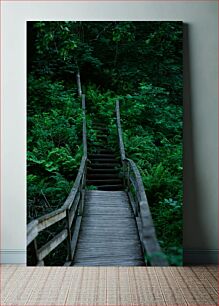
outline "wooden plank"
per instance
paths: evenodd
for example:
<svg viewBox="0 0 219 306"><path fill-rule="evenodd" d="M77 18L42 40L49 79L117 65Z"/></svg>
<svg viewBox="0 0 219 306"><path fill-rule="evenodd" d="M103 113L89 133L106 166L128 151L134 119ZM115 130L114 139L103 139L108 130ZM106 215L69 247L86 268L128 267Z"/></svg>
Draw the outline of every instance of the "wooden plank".
<svg viewBox="0 0 219 306"><path fill-rule="evenodd" d="M38 220L34 220L28 224L27 227L27 242L26 244L27 246L37 237L38 233Z"/></svg>
<svg viewBox="0 0 219 306"><path fill-rule="evenodd" d="M92 217L83 217L87 219L87 220L83 222L84 224L83 223L84 228L88 228L93 227L93 231L94 230L98 227L103 227L103 229L112 226L116 227L116 229L122 228L121 229L121 230L125 229L126 226L133 226L133 228L136 228L135 223L133 219L133 216L128 218L123 216L120 217L122 218L115 218L113 214L112 218L111 219L109 215L107 219L107 216L99 215L92 215ZM128 231L129 231L128 227L127 230ZM113 227L112 230L114 230Z"/></svg>
<svg viewBox="0 0 219 306"><path fill-rule="evenodd" d="M78 193L74 201L74 206L73 204L69 212L69 216L70 228L72 225L72 223L75 217L75 215L77 211L78 205L80 201L81 196L79 190Z"/></svg>
<svg viewBox="0 0 219 306"><path fill-rule="evenodd" d="M40 248L38 252L38 256L39 260L42 260L44 258L60 244L66 239L67 235L67 229L64 229L53 238L47 243L42 247Z"/></svg>
<svg viewBox="0 0 219 306"><path fill-rule="evenodd" d="M130 218L134 216L132 209L128 207L127 208L123 207L118 207L115 205L111 206L103 205L103 207L94 205L91 205L94 207L85 207L84 210L84 216L88 217L90 215L105 215L109 217L111 217L108 215L111 215L117 219L118 219L121 217Z"/></svg>
<svg viewBox="0 0 219 306"><path fill-rule="evenodd" d="M115 230L111 231L110 230L110 226L109 226L103 230L102 230L101 226L94 228L93 230L92 227L88 228L88 226L86 229L82 228L80 234L80 238L83 238L92 241L94 237L94 241L105 237L106 240L114 240L110 238L112 237L113 235L115 240L118 237L122 238L123 237L124 239L130 237L130 240L136 237L138 233L135 227L133 225L133 229L130 229L128 233L126 233L125 228L122 229L118 227Z"/></svg>
<svg viewBox="0 0 219 306"><path fill-rule="evenodd" d="M115 223L113 224L109 224L104 228L103 229L103 224L99 224L98 226L94 225L96 224L87 226L87 225L83 223L83 225L81 228L80 234L80 238L95 237L95 235L97 239L95 241L99 238L104 237L108 240L113 240L112 237L115 239L118 237L124 237L124 239L130 236L130 240L134 237L139 239L138 236L138 232L135 224L132 224L128 223L122 227L117 226L116 228ZM129 228L127 232L125 229L125 226L130 226L130 230ZM111 225L115 227L111 232L110 226Z"/></svg>
<svg viewBox="0 0 219 306"><path fill-rule="evenodd" d="M122 196L127 197L126 192L122 191L109 191L111 192L107 191L91 190L87 190L86 193L87 195L94 196L100 196L105 197L103 196L108 195L112 196L114 195L115 197Z"/></svg>
<svg viewBox="0 0 219 306"><path fill-rule="evenodd" d="M90 203L97 203L95 202L104 203L115 203L119 204L120 203L125 203L123 202L127 203L127 197L115 197L111 196L113 197L108 196L104 197L96 197L98 196L93 197L89 197L89 198L86 196L85 200L89 200Z"/></svg>
<svg viewBox="0 0 219 306"><path fill-rule="evenodd" d="M92 259L96 261L99 260L104 260L110 259L110 261L115 263L116 266L117 261L123 258L125 260L142 260L142 253L137 251L136 249L131 252L129 250L129 254L127 254L127 249L122 250L118 248L113 250L111 248L110 250L102 249L102 252L98 252L98 250L96 249L91 250L91 249L86 253L85 254L85 250L82 250L77 252L77 256L75 256L75 261L80 261Z"/></svg>
<svg viewBox="0 0 219 306"><path fill-rule="evenodd" d="M87 185L101 186L102 185L122 185L122 180L119 178L115 178L117 179L101 179L87 180Z"/></svg>
<svg viewBox="0 0 219 306"><path fill-rule="evenodd" d="M74 258L74 255L78 239L80 228L82 217L80 216L78 216L76 222L73 235L72 237L71 246L72 258Z"/></svg>
<svg viewBox="0 0 219 306"><path fill-rule="evenodd" d="M129 222L129 219L132 219L130 218L124 218L127 219L127 222L123 222L123 220L119 219L117 219L113 222L107 221L106 219L101 222L96 218L95 218L92 223L91 221L84 223L83 221L83 226L82 231L89 231L93 232L97 231L102 228L103 233L109 229L112 225L114 227L111 232L113 233L114 232L117 230L119 234L119 232L123 232L127 230L127 234L128 233L135 230L136 229L136 225L133 219L133 223ZM100 220L102 216L101 215L97 215L99 218ZM128 225L130 228L125 229ZM93 216L97 216L95 215L93 215Z"/></svg>
<svg viewBox="0 0 219 306"><path fill-rule="evenodd" d="M99 208L111 208L115 210L117 208L125 209L123 208L125 208L129 210L132 210L131 206L128 204L129 205L125 206L125 201L119 201L121 202L114 201L111 203L108 201L105 202L101 200L102 201L96 200L98 201L92 201L89 206L87 205L84 206L84 209L92 209Z"/></svg>
<svg viewBox="0 0 219 306"><path fill-rule="evenodd" d="M39 232L47 228L61 220L66 217L66 212L64 208L63 207L61 208L56 210L39 218L38 219L38 230Z"/></svg>
<svg viewBox="0 0 219 306"><path fill-rule="evenodd" d="M139 241L134 243L130 243L129 241L126 241L126 243L122 245L119 244L119 242L115 243L106 244L103 242L96 244L97 243L90 244L88 243L80 244L77 249L77 256L83 255L81 256L87 256L87 255L91 257L94 256L103 256L107 255L108 256L112 256L116 254L123 254L124 256L128 256L132 254L134 256L142 256L141 248L139 244Z"/></svg>
<svg viewBox="0 0 219 306"><path fill-rule="evenodd" d="M135 262L135 265L144 266L144 261L140 242L137 230L136 223L126 192L122 191L115 195L113 192L86 191L84 211L84 215L82 221L76 249L74 259L73 265L89 265L93 266L104 265L134 265L131 263ZM113 197L110 199L110 194Z"/></svg>
<svg viewBox="0 0 219 306"><path fill-rule="evenodd" d="M144 262L139 260L133 261L135 260L124 260L126 259L117 260L116 263L109 260L107 262L105 258L103 262L100 262L99 259L96 263L92 258L92 264L90 261L84 260L82 264L79 260L79 262L75 262L74 265L74 266L79 267L90 267L91 265L95 267L112 267L110 266L115 267L115 266L128 267L133 266L135 267L140 266L144 266Z"/></svg>
<svg viewBox="0 0 219 306"><path fill-rule="evenodd" d="M71 227L70 216L70 212L68 208L66 211L66 219L67 235L67 245L68 255L67 257L70 262L73 258L72 259L71 244Z"/></svg>

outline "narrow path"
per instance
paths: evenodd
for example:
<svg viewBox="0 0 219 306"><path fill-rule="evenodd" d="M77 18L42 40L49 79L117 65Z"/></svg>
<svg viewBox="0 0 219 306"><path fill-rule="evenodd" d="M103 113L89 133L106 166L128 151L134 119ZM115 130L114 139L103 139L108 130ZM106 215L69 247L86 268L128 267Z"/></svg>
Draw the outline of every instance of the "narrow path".
<svg viewBox="0 0 219 306"><path fill-rule="evenodd" d="M73 265L76 266L141 266L145 265L142 252L135 220L127 195L125 191L106 191L92 190L87 192L86 190L84 211L76 250Z"/></svg>
<svg viewBox="0 0 219 306"><path fill-rule="evenodd" d="M116 154L116 147L112 148L109 143L109 132L105 124L100 122L95 124L93 128L96 129L97 136L97 140L94 144L88 140L88 157L87 178L86 185L97 190L87 190L85 194L85 201L83 215L76 249L72 265L77 266L141 266L145 265L134 213L131 206L121 178L121 162L118 154Z"/></svg>

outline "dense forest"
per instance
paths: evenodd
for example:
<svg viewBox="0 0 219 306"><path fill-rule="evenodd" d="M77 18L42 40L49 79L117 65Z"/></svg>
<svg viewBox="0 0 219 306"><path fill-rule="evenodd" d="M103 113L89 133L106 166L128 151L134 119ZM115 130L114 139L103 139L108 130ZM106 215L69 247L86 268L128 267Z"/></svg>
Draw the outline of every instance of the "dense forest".
<svg viewBox="0 0 219 306"><path fill-rule="evenodd" d="M112 139L116 137L115 110L115 101L119 99L121 107L121 117L124 142L127 156L134 160L140 170L160 245L166 254L171 265L182 265L182 202L183 198L182 139L183 100L182 93L182 22L176 22L63 22L41 22L27 22L27 125L28 129L27 140L27 222L61 206L74 182L82 155L82 116L81 103L77 91L76 74L80 70L82 88L86 96L88 138L92 141L96 141L95 132L92 128L92 120L96 117L105 117L110 129Z"/></svg>

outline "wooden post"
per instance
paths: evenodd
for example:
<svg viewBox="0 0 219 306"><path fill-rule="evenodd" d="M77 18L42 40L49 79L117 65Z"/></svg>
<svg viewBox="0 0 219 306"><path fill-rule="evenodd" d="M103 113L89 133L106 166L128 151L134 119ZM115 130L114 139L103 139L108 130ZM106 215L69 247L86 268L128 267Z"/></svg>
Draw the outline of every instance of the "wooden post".
<svg viewBox="0 0 219 306"><path fill-rule="evenodd" d="M78 96L81 97L82 93L81 85L80 74L79 69L76 75L77 84L78 92Z"/></svg>
<svg viewBox="0 0 219 306"><path fill-rule="evenodd" d="M81 197L80 204L78 212L79 217L80 216L82 216L83 212L84 205L85 191L84 189L81 189L80 193L81 191Z"/></svg>
<svg viewBox="0 0 219 306"><path fill-rule="evenodd" d="M117 99L116 104L116 114L117 122L117 126L119 141L119 145L121 157L121 160L124 161L125 159L125 152L123 140L122 135L121 123L120 116L120 111L119 102Z"/></svg>
<svg viewBox="0 0 219 306"><path fill-rule="evenodd" d="M127 189L128 193L130 190L130 178L129 180L130 174L130 167L128 162L126 168L127 166Z"/></svg>
<svg viewBox="0 0 219 306"><path fill-rule="evenodd" d="M35 265L37 265L39 261L37 249L37 242L35 238L30 244L29 246L31 254L31 265L37 266Z"/></svg>
<svg viewBox="0 0 219 306"><path fill-rule="evenodd" d="M134 198L136 205L136 217L140 216L139 215L140 209L139 204L138 197L136 193L136 192L135 190Z"/></svg>
<svg viewBox="0 0 219 306"><path fill-rule="evenodd" d="M78 211L78 215L81 216L83 215L84 202L85 196L86 179L87 167L85 163L85 165L84 172L81 180L80 193L80 202ZM87 161L86 162L87 164Z"/></svg>
<svg viewBox="0 0 219 306"><path fill-rule="evenodd" d="M70 223L69 208L67 208L66 211L66 226L68 234L67 239L67 245L68 255L68 259L70 262L73 258L72 259L71 243L71 227Z"/></svg>
<svg viewBox="0 0 219 306"><path fill-rule="evenodd" d="M126 189L127 185L127 179L126 181L127 175L127 166L125 162L123 160L122 164L123 178L123 183Z"/></svg>
<svg viewBox="0 0 219 306"><path fill-rule="evenodd" d="M85 96L83 93L82 98L82 104L83 120L83 144L84 156L87 157L87 140L86 125L86 111L85 100Z"/></svg>
<svg viewBox="0 0 219 306"><path fill-rule="evenodd" d="M44 266L44 260L42 260L38 262L37 266Z"/></svg>

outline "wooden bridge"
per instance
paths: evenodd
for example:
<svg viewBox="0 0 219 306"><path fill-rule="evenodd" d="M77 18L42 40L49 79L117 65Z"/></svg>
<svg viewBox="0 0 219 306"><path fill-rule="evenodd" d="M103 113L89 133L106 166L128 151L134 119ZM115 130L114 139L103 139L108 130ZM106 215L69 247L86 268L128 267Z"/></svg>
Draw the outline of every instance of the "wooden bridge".
<svg viewBox="0 0 219 306"><path fill-rule="evenodd" d="M119 101L116 102L115 118L117 123L118 141L118 152L110 148L108 144L108 129L105 123L96 122L94 127L97 131L98 145L87 144L85 95L81 95L82 99L83 121L83 155L77 177L70 193L62 207L31 222L27 226L27 246L31 251L32 265L44 265L44 259L65 241L67 244L66 265L71 266L140 266L147 265L164 266L168 265L158 243L145 192L140 173L134 162L126 157L122 136ZM54 237L39 248L37 244L37 239L42 232L56 224L59 231Z"/></svg>

